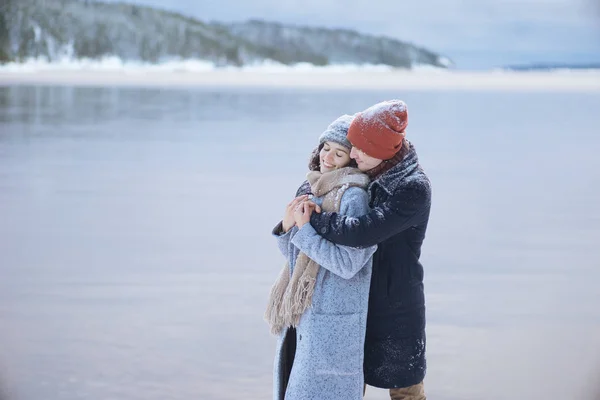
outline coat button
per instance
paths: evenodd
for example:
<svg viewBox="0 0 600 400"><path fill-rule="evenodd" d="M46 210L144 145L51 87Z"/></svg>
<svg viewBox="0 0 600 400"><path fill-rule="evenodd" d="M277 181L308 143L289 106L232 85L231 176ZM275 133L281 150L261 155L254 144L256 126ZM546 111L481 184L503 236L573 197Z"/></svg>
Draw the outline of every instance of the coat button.
<svg viewBox="0 0 600 400"><path fill-rule="evenodd" d="M302 340L302 336L301 333L299 336L299 340Z"/></svg>
<svg viewBox="0 0 600 400"><path fill-rule="evenodd" d="M327 227L322 227L320 230L320 231L322 234L326 234L327 232Z"/></svg>

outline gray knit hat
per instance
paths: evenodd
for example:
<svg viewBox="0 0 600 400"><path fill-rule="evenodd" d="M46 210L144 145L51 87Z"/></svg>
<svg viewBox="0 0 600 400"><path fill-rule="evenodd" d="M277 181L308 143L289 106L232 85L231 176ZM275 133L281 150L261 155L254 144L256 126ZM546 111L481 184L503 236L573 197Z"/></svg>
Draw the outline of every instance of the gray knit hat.
<svg viewBox="0 0 600 400"><path fill-rule="evenodd" d="M355 116L347 115L342 115L330 124L324 132L320 135L319 140L319 145L327 141L331 141L339 144L350 149L352 148L352 144L350 142L346 137L348 132L349 127Z"/></svg>

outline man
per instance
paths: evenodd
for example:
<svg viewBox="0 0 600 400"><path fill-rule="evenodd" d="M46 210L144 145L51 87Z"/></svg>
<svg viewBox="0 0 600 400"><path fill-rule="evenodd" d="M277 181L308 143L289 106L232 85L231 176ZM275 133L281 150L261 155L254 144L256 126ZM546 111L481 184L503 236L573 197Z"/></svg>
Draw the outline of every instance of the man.
<svg viewBox="0 0 600 400"><path fill-rule="evenodd" d="M365 359L364 363L365 383L376 387L390 389L390 398L394 400L425 400L423 381L426 371L425 348L425 305L423 279L423 268L419 260L429 218L431 201L431 189L429 180L419 165L415 148L404 138L408 119L406 104L398 99L377 104L356 115L348 130L348 138L353 146L350 155L358 163L358 168L368 174L372 180L368 188L371 212L358 218L323 212L315 205L310 208L310 223L321 236L336 244L357 247L366 247L378 244L378 249L374 255L365 344Z"/></svg>

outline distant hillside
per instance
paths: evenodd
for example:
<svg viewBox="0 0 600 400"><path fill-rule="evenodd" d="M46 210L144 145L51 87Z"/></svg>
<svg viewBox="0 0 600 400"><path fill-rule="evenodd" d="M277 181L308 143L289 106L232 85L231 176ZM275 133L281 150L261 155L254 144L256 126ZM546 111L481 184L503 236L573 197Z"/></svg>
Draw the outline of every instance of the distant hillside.
<svg viewBox="0 0 600 400"><path fill-rule="evenodd" d="M505 69L517 71L533 71L546 70L569 69L575 69L579 70L592 69L600 69L600 63L571 64L567 63L539 63L535 64L517 65L509 66L505 67Z"/></svg>
<svg viewBox="0 0 600 400"><path fill-rule="evenodd" d="M355 31L291 26L261 21L252 21L237 24L207 23L176 13L124 3L109 3L87 0L2 0L0 7L0 62L14 61L21 62L29 58L42 58L52 62L66 57L99 59L108 56L116 56L125 61L141 61L153 63L176 59L197 59L209 61L218 66L241 66L270 60L288 65L304 62L316 65L347 64L383 64L395 67L410 68L420 64L447 68L451 63L448 59L433 52L394 39L361 34Z"/></svg>
<svg viewBox="0 0 600 400"><path fill-rule="evenodd" d="M444 68L449 66L449 60L435 53L398 40L361 34L351 30L318 28L293 26L254 20L245 23L223 24L214 25L225 28L238 37L246 38L256 44L281 50L286 49L301 57L305 55L317 55L323 59L323 64L363 63L378 64L409 68L415 65L430 65Z"/></svg>

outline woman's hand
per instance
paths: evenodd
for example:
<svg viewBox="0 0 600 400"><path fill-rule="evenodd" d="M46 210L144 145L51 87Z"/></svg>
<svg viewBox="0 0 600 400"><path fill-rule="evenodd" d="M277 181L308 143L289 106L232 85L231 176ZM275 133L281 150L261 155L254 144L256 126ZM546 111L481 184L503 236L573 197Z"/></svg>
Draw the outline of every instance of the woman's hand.
<svg viewBox="0 0 600 400"><path fill-rule="evenodd" d="M282 227L285 233L288 231L296 224L294 214L295 209L301 204L308 199L308 195L304 195L297 197L288 204L282 221Z"/></svg>
<svg viewBox="0 0 600 400"><path fill-rule="evenodd" d="M320 207L311 201L304 201L297 206L294 212L294 216L295 224L300 228L310 221L310 216L311 218L312 213L315 209L319 208L320 212Z"/></svg>

